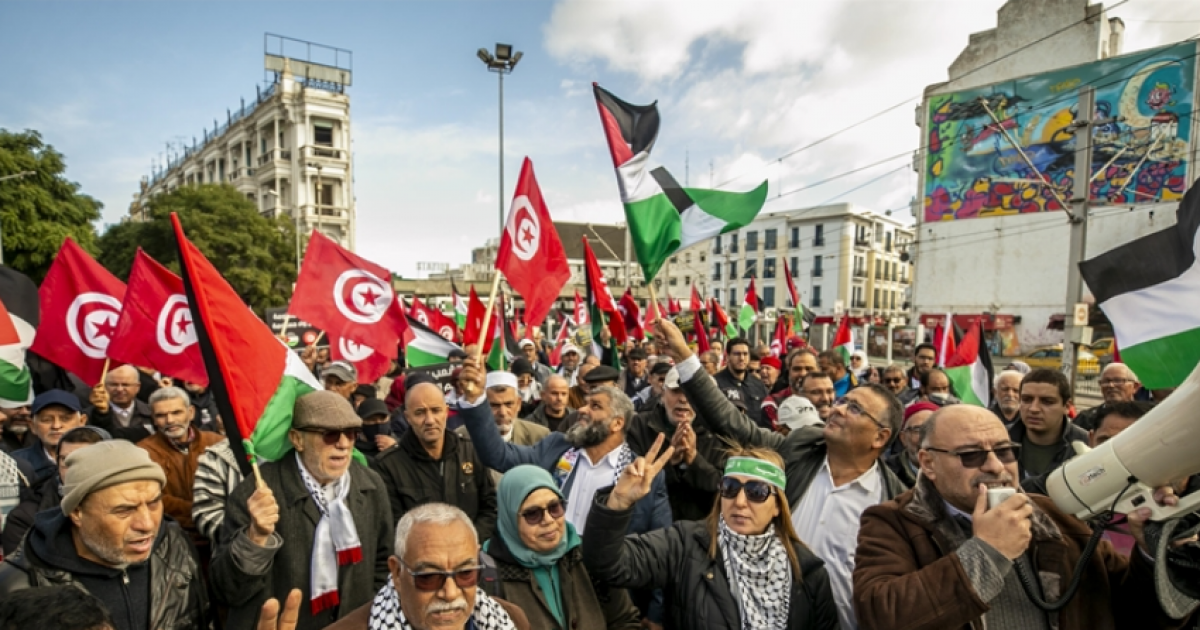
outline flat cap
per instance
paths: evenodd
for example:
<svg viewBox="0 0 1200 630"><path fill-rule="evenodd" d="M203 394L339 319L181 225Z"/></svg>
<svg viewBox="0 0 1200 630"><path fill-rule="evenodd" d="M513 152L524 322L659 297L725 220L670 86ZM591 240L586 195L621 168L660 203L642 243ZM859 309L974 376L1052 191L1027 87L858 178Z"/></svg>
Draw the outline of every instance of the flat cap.
<svg viewBox="0 0 1200 630"><path fill-rule="evenodd" d="M614 382L619 379L620 373L615 369L609 366L601 365L594 368L583 377L583 381L589 384L597 384L611 381Z"/></svg>
<svg viewBox="0 0 1200 630"><path fill-rule="evenodd" d="M293 429L307 429L311 428L338 430L361 428L362 422L347 399L333 391L321 390L308 393L298 398L294 406Z"/></svg>

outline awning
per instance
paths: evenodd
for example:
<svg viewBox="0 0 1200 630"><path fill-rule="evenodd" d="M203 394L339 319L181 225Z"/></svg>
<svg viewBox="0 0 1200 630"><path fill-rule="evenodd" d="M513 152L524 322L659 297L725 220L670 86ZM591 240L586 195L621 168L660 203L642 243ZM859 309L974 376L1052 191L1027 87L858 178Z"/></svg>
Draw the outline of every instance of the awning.
<svg viewBox="0 0 1200 630"><path fill-rule="evenodd" d="M953 314L953 320L955 325L964 330L973 326L982 318L984 331L1011 329L1018 320L1012 314L1002 314L983 313L979 314ZM945 314L936 314L922 313L919 320L927 329L932 329L944 322Z"/></svg>
<svg viewBox="0 0 1200 630"><path fill-rule="evenodd" d="M875 326L887 326L888 320L882 317L876 317L873 319L866 317L848 317L849 325L859 327L869 324ZM840 319L833 316L817 316L811 324L818 325L826 324L835 326L840 324Z"/></svg>

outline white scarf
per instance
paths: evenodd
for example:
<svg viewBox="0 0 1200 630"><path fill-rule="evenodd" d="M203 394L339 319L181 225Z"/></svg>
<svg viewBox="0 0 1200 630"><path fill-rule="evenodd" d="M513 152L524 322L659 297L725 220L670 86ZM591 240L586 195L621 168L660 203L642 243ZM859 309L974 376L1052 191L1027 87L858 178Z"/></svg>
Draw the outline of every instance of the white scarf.
<svg viewBox="0 0 1200 630"><path fill-rule="evenodd" d="M738 604L742 628L746 630L773 629L782 629L787 627L792 586L791 565L782 541L777 537L773 523L762 535L752 536L738 534L727 527L723 519L719 519L719 546L732 592Z"/></svg>
<svg viewBox="0 0 1200 630"><path fill-rule="evenodd" d="M311 592L310 603L313 616L340 603L337 585L339 566L359 563L362 559L362 552L353 515L344 502L350 490L350 475L348 471L331 484L332 499L327 499L325 491L309 473L297 453L297 463L306 488L321 514L321 518L315 530L311 555Z"/></svg>
<svg viewBox="0 0 1200 630"><path fill-rule="evenodd" d="M368 630L411 630L412 627L404 615L391 576L389 576L387 584L376 594L371 606ZM482 589L477 588L475 607L471 618L478 630L515 630L515 624L501 605L486 595Z"/></svg>

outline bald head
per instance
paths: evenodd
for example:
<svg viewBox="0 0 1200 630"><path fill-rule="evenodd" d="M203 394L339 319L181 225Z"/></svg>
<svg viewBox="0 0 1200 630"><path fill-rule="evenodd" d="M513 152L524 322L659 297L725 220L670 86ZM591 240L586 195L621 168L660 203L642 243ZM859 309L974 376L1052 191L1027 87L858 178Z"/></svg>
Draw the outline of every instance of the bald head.
<svg viewBox="0 0 1200 630"><path fill-rule="evenodd" d="M994 414L985 408L962 404L954 404L942 408L932 414L922 427L921 446L918 456L923 476L933 483L941 496L957 508L969 513L973 512L981 483L989 487L1017 487L1018 474L1016 453L1010 449L1013 445L1003 424ZM967 466L959 455L988 450L982 463L977 466Z"/></svg>
<svg viewBox="0 0 1200 630"><path fill-rule="evenodd" d="M129 365L124 365L109 370L103 382L111 403L125 409L132 405L133 401L140 389L140 378L137 369Z"/></svg>
<svg viewBox="0 0 1200 630"><path fill-rule="evenodd" d="M562 417L566 412L569 396L570 387L569 382L563 377L558 375L554 375L547 379L542 391L542 401L546 410L551 417L558 418Z"/></svg>
<svg viewBox="0 0 1200 630"><path fill-rule="evenodd" d="M444 394L441 388L434 383L426 382L422 382L415 385L406 392L405 397L405 406L406 410L415 405L419 405L435 398L440 401L444 402Z"/></svg>
<svg viewBox="0 0 1200 630"><path fill-rule="evenodd" d="M416 385L405 393L405 417L414 433L427 451L440 453L441 446L444 435L448 411L442 391L436 384L426 382Z"/></svg>
<svg viewBox="0 0 1200 630"><path fill-rule="evenodd" d="M1125 364L1114 362L1105 367L1100 377L1099 382L1105 403L1131 402L1141 385L1136 376Z"/></svg>

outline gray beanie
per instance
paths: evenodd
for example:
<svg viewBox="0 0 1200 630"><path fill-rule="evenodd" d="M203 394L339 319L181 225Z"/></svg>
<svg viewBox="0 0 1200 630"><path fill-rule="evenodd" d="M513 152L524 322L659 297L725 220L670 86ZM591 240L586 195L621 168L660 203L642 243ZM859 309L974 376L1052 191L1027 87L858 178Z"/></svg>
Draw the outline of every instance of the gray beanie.
<svg viewBox="0 0 1200 630"><path fill-rule="evenodd" d="M362 427L362 422L349 401L338 393L326 390L319 390L303 395L297 399L294 408L293 429L305 429L312 428L334 430L356 429Z"/></svg>
<svg viewBox="0 0 1200 630"><path fill-rule="evenodd" d="M153 480L165 485L165 476L160 466L151 459L147 451L126 440L107 440L90 445L72 452L66 459L67 470L63 484L63 498L60 505L64 514L69 514L91 493L119 484L136 481Z"/></svg>

